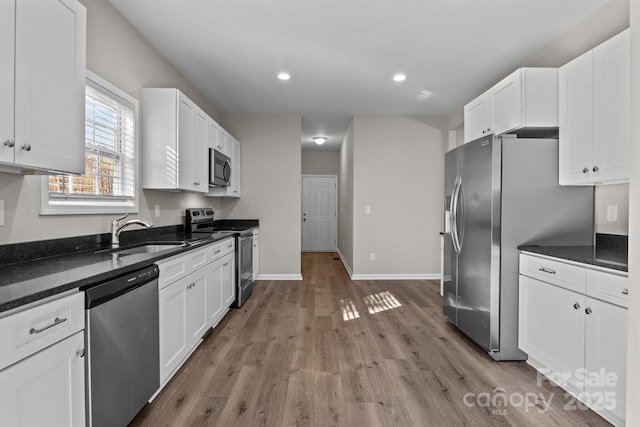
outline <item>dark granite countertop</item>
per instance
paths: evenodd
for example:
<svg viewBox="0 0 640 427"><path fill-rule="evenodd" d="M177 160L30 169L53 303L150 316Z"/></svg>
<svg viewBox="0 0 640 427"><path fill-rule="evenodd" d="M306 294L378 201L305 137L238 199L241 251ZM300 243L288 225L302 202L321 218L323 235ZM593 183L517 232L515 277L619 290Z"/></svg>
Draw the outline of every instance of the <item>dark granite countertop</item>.
<svg viewBox="0 0 640 427"><path fill-rule="evenodd" d="M172 248L149 254L137 254L121 255L108 250L109 246L102 235L88 236L72 239L59 239L47 241L0 246L0 258L5 264L0 266L0 312L4 311L75 288L83 289L89 286L136 270L148 266L161 259L194 249L202 247L207 244L233 237L234 233L216 233L214 236L176 248ZM152 235L139 232L137 236L121 240L121 248L148 242L172 242L181 243L185 241L181 227L177 227L171 232L159 235L157 231ZM38 256L38 250L61 254L56 256ZM26 247L20 255L22 260L14 255L18 249ZM75 246L75 250L67 253L69 245Z"/></svg>
<svg viewBox="0 0 640 427"><path fill-rule="evenodd" d="M628 264L627 237L602 234L596 234L596 245L580 246L551 246L523 245L518 247L519 250L558 258L582 263L621 271L628 272Z"/></svg>

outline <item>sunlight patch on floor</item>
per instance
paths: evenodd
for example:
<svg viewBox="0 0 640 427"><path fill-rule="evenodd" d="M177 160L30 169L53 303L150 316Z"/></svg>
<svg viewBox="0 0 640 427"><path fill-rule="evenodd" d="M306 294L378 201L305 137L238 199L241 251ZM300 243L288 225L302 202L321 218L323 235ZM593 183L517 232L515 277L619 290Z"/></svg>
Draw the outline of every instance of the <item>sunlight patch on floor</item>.
<svg viewBox="0 0 640 427"><path fill-rule="evenodd" d="M341 305L343 316L344 321L352 320L361 317L355 306L354 302L350 299L347 300L341 300Z"/></svg>
<svg viewBox="0 0 640 427"><path fill-rule="evenodd" d="M402 306L402 305L390 291L386 291L379 293L375 294L364 297L364 300L367 307L369 313L372 314L388 310Z"/></svg>

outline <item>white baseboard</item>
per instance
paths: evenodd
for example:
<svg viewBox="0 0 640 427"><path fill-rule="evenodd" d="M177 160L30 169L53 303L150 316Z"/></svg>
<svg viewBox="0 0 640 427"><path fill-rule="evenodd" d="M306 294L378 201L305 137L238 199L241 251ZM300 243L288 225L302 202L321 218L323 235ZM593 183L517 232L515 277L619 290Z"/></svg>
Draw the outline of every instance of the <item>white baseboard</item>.
<svg viewBox="0 0 640 427"><path fill-rule="evenodd" d="M253 280L303 280L303 278L301 274L260 274Z"/></svg>
<svg viewBox="0 0 640 427"><path fill-rule="evenodd" d="M351 274L351 279L354 280L441 280L441 274L435 274Z"/></svg>
<svg viewBox="0 0 640 427"><path fill-rule="evenodd" d="M442 276L440 273L426 274L354 274L350 266L345 259L339 248L338 247L337 252L351 279L352 280L441 280Z"/></svg>
<svg viewBox="0 0 640 427"><path fill-rule="evenodd" d="M348 273L351 278L353 277L353 273L351 267L346 261L342 253L339 248L337 248L337 252L344 266Z"/></svg>

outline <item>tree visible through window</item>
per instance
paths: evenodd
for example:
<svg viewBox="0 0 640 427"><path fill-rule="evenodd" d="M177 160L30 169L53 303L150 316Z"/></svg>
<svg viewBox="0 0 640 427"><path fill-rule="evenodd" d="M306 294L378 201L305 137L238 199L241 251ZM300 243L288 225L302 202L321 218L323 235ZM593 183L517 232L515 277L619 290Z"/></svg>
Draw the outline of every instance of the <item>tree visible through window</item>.
<svg viewBox="0 0 640 427"><path fill-rule="evenodd" d="M61 213L98 213L116 211L121 212L127 210L113 208L136 206L136 182L135 163L136 137L135 120L137 113L137 101L91 73L87 80L85 100L85 173L79 176L69 175L53 175L48 177L49 206L61 205L67 208L78 204L84 212L76 212L70 211Z"/></svg>

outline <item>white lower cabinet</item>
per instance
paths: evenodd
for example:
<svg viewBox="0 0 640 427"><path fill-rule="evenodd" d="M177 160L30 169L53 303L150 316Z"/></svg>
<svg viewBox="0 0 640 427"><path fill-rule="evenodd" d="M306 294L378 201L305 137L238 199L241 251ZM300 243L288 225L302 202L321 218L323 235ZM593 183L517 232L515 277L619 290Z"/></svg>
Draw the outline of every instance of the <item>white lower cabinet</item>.
<svg viewBox="0 0 640 427"><path fill-rule="evenodd" d="M161 384L165 382L170 376L184 361L194 347L196 347L207 328L207 309L206 294L208 277L205 268L192 273L159 291L160 369L160 376Z"/></svg>
<svg viewBox="0 0 640 427"><path fill-rule="evenodd" d="M210 327L214 327L229 310L229 292L233 293L235 256L233 238L231 238L187 253L168 258L158 263L160 270L159 287L160 383L163 387L200 343L204 335Z"/></svg>
<svg viewBox="0 0 640 427"><path fill-rule="evenodd" d="M520 254L519 298L519 347L529 355L528 363L613 424L620 426L625 425L626 399L626 367L627 315L626 302L628 291L626 274L622 272L595 270L587 266L528 254ZM539 276L548 273L549 279Z"/></svg>
<svg viewBox="0 0 640 427"><path fill-rule="evenodd" d="M84 347L84 332L79 332L74 335L0 372L0 411L3 425L19 427L44 426L85 426L85 402L84 359L81 352Z"/></svg>
<svg viewBox="0 0 640 427"><path fill-rule="evenodd" d="M0 319L0 402L1 425L9 426L85 426L85 415L84 303L84 294L79 292L68 296L58 297L7 313L3 313Z"/></svg>

